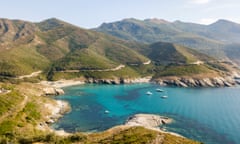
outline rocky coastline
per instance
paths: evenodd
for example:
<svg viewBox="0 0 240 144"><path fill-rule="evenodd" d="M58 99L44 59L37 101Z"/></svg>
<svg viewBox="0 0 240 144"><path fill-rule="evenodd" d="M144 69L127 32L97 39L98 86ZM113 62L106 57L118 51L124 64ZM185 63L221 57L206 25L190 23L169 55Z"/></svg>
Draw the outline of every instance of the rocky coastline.
<svg viewBox="0 0 240 144"><path fill-rule="evenodd" d="M231 87L240 84L240 80L239 82L236 77L229 76L227 77L219 77L205 78L201 78L183 77L165 77L154 80L157 84L164 86L169 86L186 87Z"/></svg>
<svg viewBox="0 0 240 144"><path fill-rule="evenodd" d="M148 83L150 82L158 84L162 86L166 86L187 87L230 87L238 85L240 85L240 75L234 75L223 77L200 77L202 78L196 77L190 77L184 76L180 77L174 76L168 76L155 79L149 76L150 77L136 78L130 78L124 79L120 78L110 79L95 79L91 78L87 79L83 79L79 80L79 79L68 80L50 81L43 81L39 83L47 87L42 90L45 92L45 95L60 95L65 93L62 89L64 87L78 85L89 83L100 84L123 84L144 83Z"/></svg>
<svg viewBox="0 0 240 144"><path fill-rule="evenodd" d="M89 83L104 84L124 84L139 83L147 83L151 81L152 77L148 76L150 77L136 78L123 78L107 79L96 79L90 78L85 80L85 83Z"/></svg>
<svg viewBox="0 0 240 144"><path fill-rule="evenodd" d="M49 82L51 81L43 81L39 84L41 84L45 86L45 88L43 88L43 95L50 96L55 96L64 94L64 90L62 88L64 87L78 85L89 83L102 84L122 84L143 83L147 83L152 82L158 84L162 86L167 86L186 87L184 88L191 87L230 87L238 85L240 85L240 77L232 77L228 76L230 77L221 77L205 78L199 79L201 78L183 77L164 77L157 79L153 80L152 81L150 77L145 78L131 79L122 79L124 80L118 79L88 79L83 81L81 80L64 80Z"/></svg>
<svg viewBox="0 0 240 144"><path fill-rule="evenodd" d="M240 84L240 82L234 78L229 76L230 77L220 77L206 78L198 79L200 78L195 78L177 77L164 77L160 79L154 80L157 84L159 84L163 86L169 86L186 87L229 87L234 86Z"/></svg>
<svg viewBox="0 0 240 144"><path fill-rule="evenodd" d="M55 100L55 102L53 103L46 103L45 102L44 107L48 112L49 113L45 115L44 120L37 125L37 129L44 131L48 131L56 133L58 135L69 135L69 133L67 133L63 130L54 130L48 126L54 123L66 113L70 111L71 109L70 104L66 102L61 100Z"/></svg>

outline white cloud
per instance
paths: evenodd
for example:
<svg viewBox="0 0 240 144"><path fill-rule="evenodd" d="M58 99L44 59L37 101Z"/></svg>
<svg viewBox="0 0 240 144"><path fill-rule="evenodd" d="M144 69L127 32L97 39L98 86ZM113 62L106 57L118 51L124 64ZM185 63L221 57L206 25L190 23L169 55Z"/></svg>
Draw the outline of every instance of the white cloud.
<svg viewBox="0 0 240 144"><path fill-rule="evenodd" d="M210 3L211 0L192 0L189 2L196 4L206 4Z"/></svg>

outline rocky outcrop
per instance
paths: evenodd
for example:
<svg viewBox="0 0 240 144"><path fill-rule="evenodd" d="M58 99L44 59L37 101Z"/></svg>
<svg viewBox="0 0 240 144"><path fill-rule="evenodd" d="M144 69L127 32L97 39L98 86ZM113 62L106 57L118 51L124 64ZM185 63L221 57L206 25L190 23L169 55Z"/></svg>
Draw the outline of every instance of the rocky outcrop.
<svg viewBox="0 0 240 144"><path fill-rule="evenodd" d="M46 103L44 104L44 108L46 111L47 112L45 116L44 114L44 121L40 122L37 126L37 128L40 130L44 130L42 131L48 130L53 131L49 126L49 124L55 123L58 119L62 117L63 115L64 114L70 111L71 109L70 105L66 102L61 100L57 100L54 102L50 103Z"/></svg>
<svg viewBox="0 0 240 144"><path fill-rule="evenodd" d="M157 128L161 125L170 123L173 121L169 118L157 115L149 114L137 114L133 116L132 116L126 121L125 125L130 126L142 126L148 128Z"/></svg>
<svg viewBox="0 0 240 144"><path fill-rule="evenodd" d="M45 104L45 107L51 111L49 112L51 112L49 116L47 116L47 120L46 123L48 123L48 124L56 122L61 116L62 118L62 115L70 110L70 107L68 103L64 101L58 100L57 99L56 104Z"/></svg>
<svg viewBox="0 0 240 144"><path fill-rule="evenodd" d="M61 88L49 87L45 87L47 88L43 88L44 95L49 95L47 96L52 95L59 95L64 94L64 92Z"/></svg>
<svg viewBox="0 0 240 144"><path fill-rule="evenodd" d="M234 78L229 76L230 77L223 77L205 78L201 79L197 78L193 78L179 77L166 77L159 79L155 80L155 82L161 85L166 85L182 87L230 87L240 83L235 79Z"/></svg>

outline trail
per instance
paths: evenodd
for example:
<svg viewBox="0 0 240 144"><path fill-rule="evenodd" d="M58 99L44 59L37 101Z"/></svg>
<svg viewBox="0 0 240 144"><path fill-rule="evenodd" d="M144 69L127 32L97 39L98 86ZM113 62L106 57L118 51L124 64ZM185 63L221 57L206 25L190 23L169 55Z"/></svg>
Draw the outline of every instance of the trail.
<svg viewBox="0 0 240 144"><path fill-rule="evenodd" d="M24 75L17 77L17 79L21 79L28 78L35 77L42 73L42 71L37 71L35 72L34 72L28 75Z"/></svg>
<svg viewBox="0 0 240 144"><path fill-rule="evenodd" d="M109 69L95 70L68 70L58 71L58 72L73 73L82 72L86 71L93 72L104 72L115 71L120 70L126 66L122 64L120 64L120 65L114 68ZM152 62L150 60L148 61L143 63L143 65L148 65Z"/></svg>
<svg viewBox="0 0 240 144"><path fill-rule="evenodd" d="M7 112L3 114L0 118L0 123L2 123L2 121L6 119L6 118L11 116L12 117L16 116L17 114L18 113L23 110L23 109L26 105L28 100L28 96L24 95L24 99L20 104L13 107Z"/></svg>

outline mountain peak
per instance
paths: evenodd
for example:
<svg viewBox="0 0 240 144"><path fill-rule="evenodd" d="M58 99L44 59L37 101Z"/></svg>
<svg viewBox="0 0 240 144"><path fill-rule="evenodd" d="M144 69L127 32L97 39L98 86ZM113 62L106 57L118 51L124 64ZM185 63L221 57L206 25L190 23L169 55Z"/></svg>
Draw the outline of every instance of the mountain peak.
<svg viewBox="0 0 240 144"><path fill-rule="evenodd" d="M239 25L240 24L227 20L223 19L220 19L215 22L209 25L227 25L231 24L235 25Z"/></svg>
<svg viewBox="0 0 240 144"><path fill-rule="evenodd" d="M157 24L166 24L170 23L170 22L163 19L153 18L151 19L146 19L143 21L150 22Z"/></svg>
<svg viewBox="0 0 240 144"><path fill-rule="evenodd" d="M61 26L65 24L66 23L56 18L50 18L48 19L47 19L39 23L37 23L40 29L44 31L46 31L57 27Z"/></svg>
<svg viewBox="0 0 240 144"><path fill-rule="evenodd" d="M123 19L122 21L129 22L136 22L141 21L135 18L125 18L127 19Z"/></svg>

